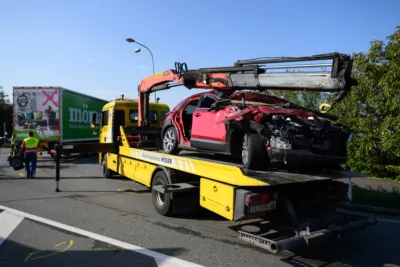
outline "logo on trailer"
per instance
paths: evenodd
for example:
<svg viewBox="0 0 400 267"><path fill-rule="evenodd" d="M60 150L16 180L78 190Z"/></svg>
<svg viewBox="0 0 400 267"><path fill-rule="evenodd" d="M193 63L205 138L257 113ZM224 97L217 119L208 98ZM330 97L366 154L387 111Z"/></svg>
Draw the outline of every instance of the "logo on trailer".
<svg viewBox="0 0 400 267"><path fill-rule="evenodd" d="M82 106L83 108L82 109L78 108L69 108L70 114L69 118L69 122L82 123L86 123L90 124L91 122L92 114L95 113L98 115L97 111L91 111L87 110L88 108L88 104L83 104ZM100 119L99 116L96 116L96 124L98 124Z"/></svg>
<svg viewBox="0 0 400 267"><path fill-rule="evenodd" d="M23 108L27 106L29 102L29 100L27 96L23 93L22 94L18 96L16 100L17 104L20 108Z"/></svg>

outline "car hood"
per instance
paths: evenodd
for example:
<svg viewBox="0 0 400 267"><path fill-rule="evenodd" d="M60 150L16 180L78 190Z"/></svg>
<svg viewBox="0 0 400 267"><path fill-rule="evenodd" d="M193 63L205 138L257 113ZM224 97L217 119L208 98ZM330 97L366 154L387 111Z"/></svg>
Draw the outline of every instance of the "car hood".
<svg viewBox="0 0 400 267"><path fill-rule="evenodd" d="M224 123L235 119L241 116L243 116L251 112L260 112L266 114L283 114L292 115L303 119L307 119L310 117L314 117L318 116L318 115L314 113L301 110L282 108L269 107L265 107L259 106L260 107L251 106L236 112L231 113L231 115L224 119L217 122L218 123Z"/></svg>

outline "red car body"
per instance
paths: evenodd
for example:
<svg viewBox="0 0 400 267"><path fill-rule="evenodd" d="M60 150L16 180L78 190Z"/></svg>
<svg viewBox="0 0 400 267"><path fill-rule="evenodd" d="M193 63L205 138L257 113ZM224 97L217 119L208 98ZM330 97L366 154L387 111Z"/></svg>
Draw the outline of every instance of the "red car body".
<svg viewBox="0 0 400 267"><path fill-rule="evenodd" d="M176 154L181 150L192 150L225 154L241 159L245 169L264 169L271 166L285 164L301 166L338 167L338 165L346 162L346 144L349 134L347 130L334 125L326 120L318 118L322 115L297 106L293 108L287 105L294 104L280 98L255 92L237 91L229 95L225 95L212 91L193 95L183 100L165 117L162 132L163 149L165 153Z"/></svg>

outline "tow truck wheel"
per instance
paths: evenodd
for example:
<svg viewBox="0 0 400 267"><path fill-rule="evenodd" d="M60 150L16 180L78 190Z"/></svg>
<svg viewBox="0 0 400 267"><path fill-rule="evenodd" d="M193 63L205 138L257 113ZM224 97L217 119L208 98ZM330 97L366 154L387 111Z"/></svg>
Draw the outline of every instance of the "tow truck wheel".
<svg viewBox="0 0 400 267"><path fill-rule="evenodd" d="M163 146L163 151L168 154L173 154L175 155L179 153L178 144L178 135L175 127L173 126L167 128L163 136L162 144Z"/></svg>
<svg viewBox="0 0 400 267"><path fill-rule="evenodd" d="M160 215L167 216L171 214L172 214L173 208L172 202L170 197L170 193L161 193L153 189L152 190L152 198L153 204L156 210ZM161 185L165 185L169 183L166 175L163 171L159 171L154 175L152 186Z"/></svg>
<svg viewBox="0 0 400 267"><path fill-rule="evenodd" d="M107 155L105 154L102 160L103 176L105 178L113 178L113 174L112 170L108 169L107 164Z"/></svg>
<svg viewBox="0 0 400 267"><path fill-rule="evenodd" d="M262 138L259 134L251 133L246 133L243 139L242 148L242 161L244 169L259 170L263 170L267 168L268 162L268 155L265 150L265 146L264 142Z"/></svg>

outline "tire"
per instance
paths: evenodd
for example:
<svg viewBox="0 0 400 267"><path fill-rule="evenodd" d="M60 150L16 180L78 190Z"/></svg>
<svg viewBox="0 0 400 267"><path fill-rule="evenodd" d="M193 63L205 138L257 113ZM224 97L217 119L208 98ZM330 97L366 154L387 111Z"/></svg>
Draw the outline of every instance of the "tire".
<svg viewBox="0 0 400 267"><path fill-rule="evenodd" d="M164 193L164 194L157 191L152 188L152 197L153 205L155 209L159 214L163 216L167 216L172 215L173 211L173 207L172 202L170 195L170 193ZM152 186L166 184L164 185L169 184L168 178L167 177L164 171L160 171L155 174L155 175L153 179Z"/></svg>
<svg viewBox="0 0 400 267"><path fill-rule="evenodd" d="M265 144L262 137L258 134L252 133L245 133L242 143L242 164L245 169L254 170L265 170L267 167L269 162L268 155L265 149Z"/></svg>
<svg viewBox="0 0 400 267"><path fill-rule="evenodd" d="M107 164L107 155L105 154L102 160L103 177L109 179L113 178L113 176L114 172L112 170L108 169Z"/></svg>
<svg viewBox="0 0 400 267"><path fill-rule="evenodd" d="M164 153L169 154L177 155L178 154L180 150L178 148L178 135L175 127L174 126L170 126L172 127L169 127L165 130L162 141L162 145Z"/></svg>

